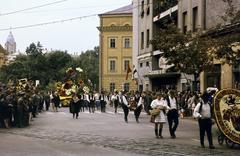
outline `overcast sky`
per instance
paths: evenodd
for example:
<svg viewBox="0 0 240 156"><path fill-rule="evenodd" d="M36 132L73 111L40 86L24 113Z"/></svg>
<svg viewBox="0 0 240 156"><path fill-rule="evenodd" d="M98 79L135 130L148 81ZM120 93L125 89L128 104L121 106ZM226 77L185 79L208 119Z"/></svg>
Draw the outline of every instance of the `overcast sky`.
<svg viewBox="0 0 240 156"><path fill-rule="evenodd" d="M67 19L89 15L102 13L113 10L126 5L131 4L132 0L68 0L60 2L61 0L0 0L0 30L11 27L15 40L17 44L17 50L23 52L27 49L25 48L31 44L29 43L40 41L44 48L51 49L55 49L66 50L70 53L79 53L88 49L93 49L94 46L98 46L99 42L99 33L96 27L99 26L99 17L95 16L87 18L54 24L21 29L14 29L14 27L21 26L29 25ZM53 2L59 2L55 4L46 6L39 8L34 9L6 15L6 13L42 5L48 4ZM0 31L0 44L4 46L5 43L10 30Z"/></svg>

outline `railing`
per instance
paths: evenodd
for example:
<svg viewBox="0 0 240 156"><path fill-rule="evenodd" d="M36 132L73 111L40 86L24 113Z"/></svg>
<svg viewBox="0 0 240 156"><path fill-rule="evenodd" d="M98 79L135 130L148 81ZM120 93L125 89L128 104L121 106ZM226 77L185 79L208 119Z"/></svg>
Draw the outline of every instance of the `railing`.
<svg viewBox="0 0 240 156"><path fill-rule="evenodd" d="M155 3L157 4L154 4L154 16L155 16L165 11L166 11L171 8L177 5L178 4L178 0L162 0Z"/></svg>

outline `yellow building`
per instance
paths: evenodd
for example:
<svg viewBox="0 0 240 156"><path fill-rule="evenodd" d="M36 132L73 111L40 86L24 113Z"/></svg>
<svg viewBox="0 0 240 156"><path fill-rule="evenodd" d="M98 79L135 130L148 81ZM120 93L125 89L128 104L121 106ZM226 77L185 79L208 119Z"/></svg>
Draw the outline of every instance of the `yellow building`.
<svg viewBox="0 0 240 156"><path fill-rule="evenodd" d="M129 73L127 81L126 77L128 66L132 67L132 4L109 12L107 12L99 15L100 19L100 26L97 28L100 32L100 42L99 65L99 89L102 90L111 92L115 89L120 90L124 90L128 91L132 90L136 90L137 86L132 80L132 73Z"/></svg>
<svg viewBox="0 0 240 156"><path fill-rule="evenodd" d="M4 48L0 45L0 67L5 64L6 56L6 52Z"/></svg>

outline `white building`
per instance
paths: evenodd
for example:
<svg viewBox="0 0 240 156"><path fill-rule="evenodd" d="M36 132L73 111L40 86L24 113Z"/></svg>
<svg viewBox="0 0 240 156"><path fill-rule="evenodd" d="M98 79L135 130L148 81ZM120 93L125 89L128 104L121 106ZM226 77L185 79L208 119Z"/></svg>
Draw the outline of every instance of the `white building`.
<svg viewBox="0 0 240 156"><path fill-rule="evenodd" d="M5 49L7 52L6 64L10 64L9 63L14 61L16 58L18 54L16 50L16 44L15 40L11 31L10 32L7 38L5 45Z"/></svg>

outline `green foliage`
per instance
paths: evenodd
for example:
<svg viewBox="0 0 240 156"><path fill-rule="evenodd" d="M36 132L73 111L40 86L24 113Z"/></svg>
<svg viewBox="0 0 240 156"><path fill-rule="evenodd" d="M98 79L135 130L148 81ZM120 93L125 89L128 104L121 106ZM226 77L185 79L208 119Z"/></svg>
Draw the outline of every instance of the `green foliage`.
<svg viewBox="0 0 240 156"><path fill-rule="evenodd" d="M195 34L194 36L189 33L188 34L184 34L180 32L174 24L169 24L166 28L162 29L160 29L158 33L151 42L156 50L157 49L158 49L163 52L163 57L164 57L168 60L168 64L174 64L176 69L183 73L195 75L196 75L197 78L201 72L205 69L211 67L213 63L213 57L211 53L209 52L212 46L212 42L208 38L204 38L199 35Z"/></svg>
<svg viewBox="0 0 240 156"><path fill-rule="evenodd" d="M64 82L66 75L66 70L71 67L79 67L83 69L84 81L87 82L87 79L91 79L92 83L96 84L98 87L98 48L96 47L92 50L88 50L84 52L78 57L74 58L65 51L54 51L44 54L42 52L42 46L39 41L36 46L33 42L26 50L26 55L19 55L14 62L6 66L2 66L0 70L0 81L4 82L8 82L10 80L14 81L18 79L26 78L30 79L34 81L39 79L41 85L50 89L52 88L54 83L60 81Z"/></svg>

